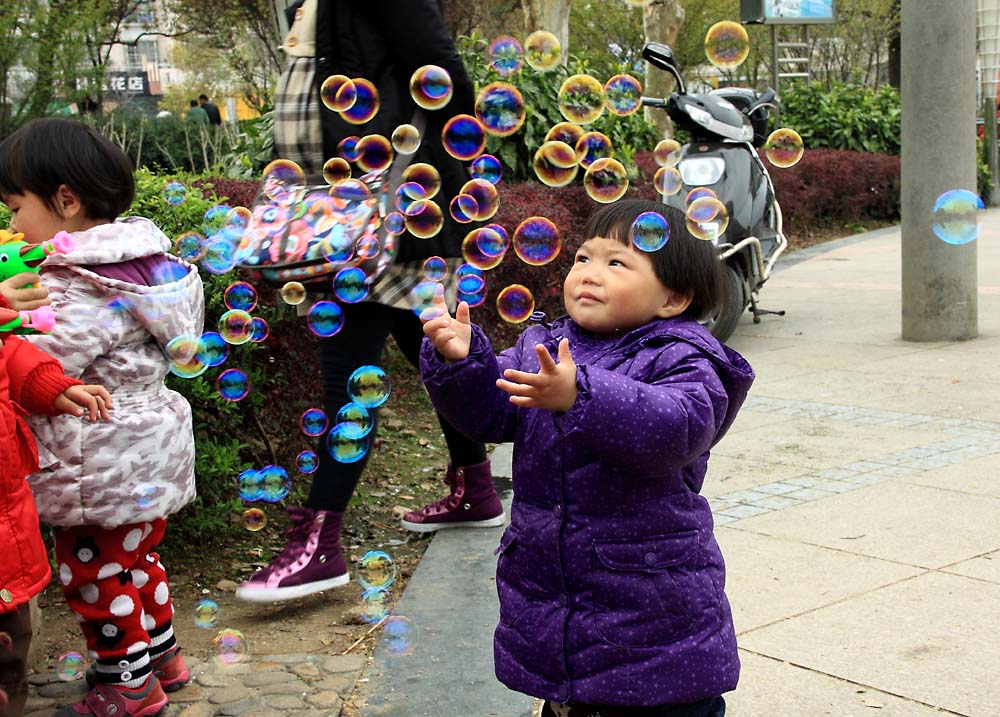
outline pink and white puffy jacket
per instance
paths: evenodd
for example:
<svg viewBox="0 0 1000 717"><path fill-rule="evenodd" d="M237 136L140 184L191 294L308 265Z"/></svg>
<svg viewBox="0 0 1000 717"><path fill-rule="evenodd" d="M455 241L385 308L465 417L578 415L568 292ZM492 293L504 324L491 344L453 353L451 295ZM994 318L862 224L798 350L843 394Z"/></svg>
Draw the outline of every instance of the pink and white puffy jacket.
<svg viewBox="0 0 1000 717"><path fill-rule="evenodd" d="M29 477L42 521L59 526L93 525L109 528L168 516L195 499L194 446L191 409L185 398L163 385L170 366L163 349L172 338L182 334L201 335L204 321L203 286L196 268L167 253L172 242L147 218L129 218L71 234L76 246L66 255L50 255L41 266L41 283L48 288L58 324L52 334L27 336L32 343L61 361L67 375L107 387L115 403L110 420L95 422L71 416L32 417L29 422L38 444L40 470ZM137 265L156 268L145 284L110 277L137 276Z"/></svg>

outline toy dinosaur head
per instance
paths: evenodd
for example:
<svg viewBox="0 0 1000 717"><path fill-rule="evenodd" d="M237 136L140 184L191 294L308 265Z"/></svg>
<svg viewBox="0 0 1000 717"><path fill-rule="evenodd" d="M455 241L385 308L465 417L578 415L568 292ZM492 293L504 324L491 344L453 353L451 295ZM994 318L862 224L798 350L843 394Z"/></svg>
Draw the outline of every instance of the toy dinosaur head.
<svg viewBox="0 0 1000 717"><path fill-rule="evenodd" d="M23 233L15 233L9 230L4 229L0 229L0 244L4 244L14 242L23 242L24 237Z"/></svg>
<svg viewBox="0 0 1000 717"><path fill-rule="evenodd" d="M44 254L37 252L40 256L28 259L24 255L34 249L35 245L27 244L21 241L10 241L0 244L0 281L16 274L28 271L37 272L39 266L44 259Z"/></svg>

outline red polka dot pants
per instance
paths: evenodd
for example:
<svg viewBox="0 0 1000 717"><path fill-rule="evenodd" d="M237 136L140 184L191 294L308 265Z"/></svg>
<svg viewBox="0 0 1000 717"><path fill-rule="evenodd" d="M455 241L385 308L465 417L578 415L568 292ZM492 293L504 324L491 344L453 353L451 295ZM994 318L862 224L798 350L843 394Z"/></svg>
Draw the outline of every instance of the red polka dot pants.
<svg viewBox="0 0 1000 717"><path fill-rule="evenodd" d="M55 530L57 573L67 602L81 624L91 656L96 662L99 681L139 687L151 671L150 663L175 646L171 622L173 613L166 573L154 549L165 535L166 519L152 521L107 529L91 526Z"/></svg>

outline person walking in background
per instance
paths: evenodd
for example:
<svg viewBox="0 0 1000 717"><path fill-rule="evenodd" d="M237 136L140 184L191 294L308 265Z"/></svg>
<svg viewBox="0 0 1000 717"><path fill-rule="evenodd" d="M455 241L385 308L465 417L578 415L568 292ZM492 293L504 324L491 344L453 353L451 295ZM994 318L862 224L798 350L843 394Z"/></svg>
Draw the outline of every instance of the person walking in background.
<svg viewBox="0 0 1000 717"><path fill-rule="evenodd" d="M433 255L450 261L450 278L460 259L464 230L449 214L448 203L470 177L464 165L446 153L441 140L442 128L451 115L474 112L474 86L454 46L437 0L386 0L376 3L306 0L288 8L291 29L283 44L288 59L275 100L275 154L300 165L311 183L323 184L322 169L326 160L336 156L339 142L350 135L379 134L388 138L402 123L423 127L421 145L410 161L430 164L438 170L443 186L434 201L441 205L446 224L437 236L418 240L406 233L400 235L396 262L373 285L365 302L342 305L344 324L338 334L319 341L326 414L332 417L349 399L346 388L348 377L362 365L378 364L388 336L392 335L407 360L416 367L423 334L411 290L424 279L422 262ZM239 599L258 601L291 599L348 583L349 576L339 541L342 518L367 461L339 464L321 449L319 468L312 476L311 489L305 508L289 508L292 527L285 550L236 590ZM439 416L449 455L446 477L448 496L403 517L404 527L423 533L454 526L487 527L503 525L505 518L483 442L472 440ZM319 89L325 77L341 73L370 80L379 91L381 110L363 126L350 124L320 102ZM451 76L454 96L446 107L434 112L421 110L408 92L412 72L428 63L445 68ZM375 429L366 438L369 448L375 441ZM455 286L450 282L448 295L454 298Z"/></svg>
<svg viewBox="0 0 1000 717"><path fill-rule="evenodd" d="M562 289L568 316L527 328L514 347L495 355L483 330L471 324L466 302L450 317L440 294L427 312L421 370L433 404L442 414L480 440L514 443L512 521L499 543L497 575L501 617L494 638L495 674L509 688L546 700L542 717L721 717L725 712L723 693L736 688L740 667L731 610L724 593L725 570L708 501L700 495L711 449L730 428L755 376L748 362L718 341L697 320L712 313L724 298L724 284L715 247L688 234L681 211L650 201L624 201L601 208L589 220ZM655 251L639 251L630 239L634 221L651 214L661 217L669 240Z"/></svg>
<svg viewBox="0 0 1000 717"><path fill-rule="evenodd" d="M206 94L201 94L198 99L198 103L202 109L204 109L207 114L210 124L214 126L221 125L222 121L220 110L217 105L209 101L209 99Z"/></svg>
<svg viewBox="0 0 1000 717"><path fill-rule="evenodd" d="M199 105L197 100L193 99L189 101L189 107L185 114L185 121L197 127L202 127L207 128L210 123L209 115L205 109Z"/></svg>

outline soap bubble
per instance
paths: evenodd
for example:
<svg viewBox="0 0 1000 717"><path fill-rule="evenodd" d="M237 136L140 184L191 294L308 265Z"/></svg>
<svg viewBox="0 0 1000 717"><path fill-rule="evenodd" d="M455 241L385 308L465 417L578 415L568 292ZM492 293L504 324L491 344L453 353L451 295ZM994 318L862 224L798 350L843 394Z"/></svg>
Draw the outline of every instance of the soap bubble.
<svg viewBox="0 0 1000 717"><path fill-rule="evenodd" d="M704 197L708 197L718 199L717 194L711 188L705 187L696 187L689 191L685 198L685 206L688 207L695 201Z"/></svg>
<svg viewBox="0 0 1000 717"><path fill-rule="evenodd" d="M558 66L561 60L561 48L558 38L551 32L539 30L532 33L527 37L524 46L524 56L527 63L534 69L540 71L546 71L551 70Z"/></svg>
<svg viewBox="0 0 1000 717"><path fill-rule="evenodd" d="M379 588L362 589L362 595L361 616L364 621L370 624L374 624L379 622L390 615L395 605L391 591Z"/></svg>
<svg viewBox="0 0 1000 717"><path fill-rule="evenodd" d="M369 80L361 78L353 78L356 96L353 104L346 110L340 112L340 117L349 123L357 125L365 124L373 118L378 112L380 105L378 90Z"/></svg>
<svg viewBox="0 0 1000 717"><path fill-rule="evenodd" d="M475 116L489 134L500 137L510 136L523 126L526 116L526 108L522 93L515 87L505 82L495 82L486 86L478 95L475 104Z"/></svg>
<svg viewBox="0 0 1000 717"><path fill-rule="evenodd" d="M169 363L169 371L180 378L192 379L203 374L209 368L202 350L201 337L189 334L182 334L171 339L166 345L164 350Z"/></svg>
<svg viewBox="0 0 1000 717"><path fill-rule="evenodd" d="M383 643L388 654L394 657L402 657L411 655L415 651L418 641L418 631L415 623L405 616L397 615L390 615L383 624Z"/></svg>
<svg viewBox="0 0 1000 717"><path fill-rule="evenodd" d="M548 131L543 142L557 141L562 142L574 148L576 144L586 131L580 126L570 122L559 122Z"/></svg>
<svg viewBox="0 0 1000 717"><path fill-rule="evenodd" d="M444 223L443 213L440 207L433 201L429 199L421 199L413 203L405 219L406 229L416 238L424 239L432 237L439 233Z"/></svg>
<svg viewBox="0 0 1000 717"><path fill-rule="evenodd" d="M260 343L267 339L269 335L269 326L266 320L260 317L254 317L251 322L250 341L254 343Z"/></svg>
<svg viewBox="0 0 1000 717"><path fill-rule="evenodd" d="M342 463L352 463L362 460L368 451L368 443L366 439L358 437L359 429L356 424L348 423L338 423L328 432L326 444L329 455L335 460Z"/></svg>
<svg viewBox="0 0 1000 717"><path fill-rule="evenodd" d="M171 181L164 186L163 193L164 198L167 203L172 206L178 206L184 203L187 192L186 188L181 182L175 181Z"/></svg>
<svg viewBox="0 0 1000 717"><path fill-rule="evenodd" d="M333 157L325 162L322 171L324 179L329 185L335 185L350 178L352 173L349 163L343 157Z"/></svg>
<svg viewBox="0 0 1000 717"><path fill-rule="evenodd" d="M194 607L194 622L195 626L201 629L211 629L217 626L220 613L219 606L214 600L204 599L197 602Z"/></svg>
<svg viewBox="0 0 1000 717"><path fill-rule="evenodd" d="M394 196L394 203L396 208L404 215L409 215L413 204L418 200L427 198L426 193L422 185L415 182L403 182L396 190Z"/></svg>
<svg viewBox="0 0 1000 717"><path fill-rule="evenodd" d="M401 178L402 182L414 182L418 184L423 188L424 194L424 198L431 199L437 195L441 187L441 178L437 169L431 165L426 163L414 163L407 167L403 172Z"/></svg>
<svg viewBox="0 0 1000 717"><path fill-rule="evenodd" d="M356 572L357 581L363 589L388 589L395 581L397 574L397 568L391 556L383 551L373 550L365 553L358 561Z"/></svg>
<svg viewBox="0 0 1000 717"><path fill-rule="evenodd" d="M256 532L263 529L266 525L267 521L266 514L260 508L252 507L245 510L241 516L241 525L247 530L251 532Z"/></svg>
<svg viewBox="0 0 1000 717"><path fill-rule="evenodd" d="M610 139L603 133L594 131L585 133L578 141L575 146L575 152L581 166L587 168L597 160L604 158L610 158L614 156L614 148Z"/></svg>
<svg viewBox="0 0 1000 717"><path fill-rule="evenodd" d="M251 284L241 281L231 283L224 292L224 302L228 309L236 309L250 312L256 307L258 299L256 290Z"/></svg>
<svg viewBox="0 0 1000 717"><path fill-rule="evenodd" d="M563 116L571 122L583 125L595 121L603 114L605 106L605 94L603 85L595 78L589 75L577 74L568 78L562 83L557 96L558 107Z"/></svg>
<svg viewBox="0 0 1000 717"><path fill-rule="evenodd" d="M366 172L381 171L389 167L393 159L393 152L391 142L382 135L374 134L363 137L358 143L356 147L358 154L357 165Z"/></svg>
<svg viewBox="0 0 1000 717"><path fill-rule="evenodd" d="M523 47L517 39L508 35L501 35L493 40L489 46L488 53L490 64L500 75L506 77L520 69L523 62Z"/></svg>
<svg viewBox="0 0 1000 717"><path fill-rule="evenodd" d="M262 494L262 476L259 470L251 468L241 472L237 478L237 489L240 499L247 502L252 502L260 499Z"/></svg>
<svg viewBox="0 0 1000 717"><path fill-rule="evenodd" d="M216 662L220 667L224 667L242 662L250 656L249 643L241 631L233 629L223 629L213 638L213 644Z"/></svg>
<svg viewBox="0 0 1000 717"><path fill-rule="evenodd" d="M279 290L279 296L286 304L294 306L302 304L306 297L306 291L304 285L297 281L288 281Z"/></svg>
<svg viewBox="0 0 1000 717"><path fill-rule="evenodd" d="M674 139L665 139L658 142L653 153L656 164L661 167L675 167L681 159L682 145Z"/></svg>
<svg viewBox="0 0 1000 717"><path fill-rule="evenodd" d="M357 99L357 89L355 83L347 76L336 74L328 77L321 83L320 92L321 101L327 109L338 112L348 111L354 105Z"/></svg>
<svg viewBox="0 0 1000 717"><path fill-rule="evenodd" d="M358 267L347 267L338 271L333 280L333 288L334 294L339 301L350 304L357 303L363 300L368 296L370 288L365 271Z"/></svg>
<svg viewBox="0 0 1000 717"><path fill-rule="evenodd" d="M367 365L358 368L348 377L347 393L354 402L366 408L374 408L382 405L389 399L391 384L389 377L379 366Z"/></svg>
<svg viewBox="0 0 1000 717"><path fill-rule="evenodd" d="M342 199L346 201L364 201L371 198L372 194L370 188L363 181L352 178L343 181L330 187L328 191L330 196Z"/></svg>
<svg viewBox="0 0 1000 717"><path fill-rule="evenodd" d="M225 342L231 345L240 345L249 341L252 333L252 323L253 317L246 311L234 309L222 314L218 323L219 333Z"/></svg>
<svg viewBox="0 0 1000 717"><path fill-rule="evenodd" d="M654 174L653 183L657 192L664 196L671 196L676 194L681 190L683 183L680 173L675 167L659 167Z"/></svg>
<svg viewBox="0 0 1000 717"><path fill-rule="evenodd" d="M332 336L339 332L343 326L344 322L343 312L339 305L331 301L318 301L309 309L306 319L307 326L314 335L325 338Z"/></svg>
<svg viewBox="0 0 1000 717"><path fill-rule="evenodd" d="M533 168L536 176L544 185L552 187L560 187L569 185L576 176L579 170L574 149L562 142L556 141L550 141L543 144L536 152L533 159ZM563 164L567 166L559 166Z"/></svg>
<svg viewBox="0 0 1000 717"><path fill-rule="evenodd" d="M86 669L86 663L82 654L75 651L71 651L62 654L57 658L56 665L56 673L59 679L63 681L73 681L79 679L84 676Z"/></svg>
<svg viewBox="0 0 1000 717"><path fill-rule="evenodd" d="M409 155L415 153L419 147L421 142L421 136L418 128L411 124L402 124L393 131L391 138L392 147L400 154L405 155Z"/></svg>
<svg viewBox="0 0 1000 717"><path fill-rule="evenodd" d="M572 168L579 163L579 157L574 147L560 141L551 140L544 143L540 146L537 154L541 154L548 163L557 168L564 169Z"/></svg>
<svg viewBox="0 0 1000 717"><path fill-rule="evenodd" d="M628 188L628 183L627 173L623 165L615 159L606 158L596 160L586 171L583 182L585 190L590 198L601 203L610 203L618 200L624 195Z"/></svg>
<svg viewBox="0 0 1000 717"><path fill-rule="evenodd" d="M414 71L410 80L410 94L415 103L424 109L431 110L437 110L443 108L451 99L453 91L452 79L446 69L436 65L425 65Z"/></svg>
<svg viewBox="0 0 1000 717"><path fill-rule="evenodd" d="M767 159L775 166L781 168L788 168L798 163L804 154L804 144L800 135L794 129L782 128L771 133L766 141L764 148Z"/></svg>
<svg viewBox="0 0 1000 717"><path fill-rule="evenodd" d="M404 215L399 212L392 212L387 215L384 221L385 231L392 236L398 236L406 230Z"/></svg>
<svg viewBox="0 0 1000 717"><path fill-rule="evenodd" d="M154 506L157 498L161 496L165 491L162 487L158 487L148 483L140 483L132 490L131 495L134 500L136 507L140 510L148 510Z"/></svg>
<svg viewBox="0 0 1000 717"><path fill-rule="evenodd" d="M341 407L338 412L335 420L335 424L350 424L358 430L352 434L352 438L362 438L370 433L374 426L374 419L368 409L356 403L348 403Z"/></svg>
<svg viewBox="0 0 1000 717"><path fill-rule="evenodd" d="M497 309L501 318L510 323L520 323L530 318L535 306L533 295L528 288L520 284L514 284L504 288L497 296Z"/></svg>
<svg viewBox="0 0 1000 717"><path fill-rule="evenodd" d="M503 260L503 253L497 254L488 254L483 251L483 245L492 246L503 240L495 230L487 227L480 227L469 232L463 240L461 251L464 261L481 270L488 270L497 266Z"/></svg>
<svg viewBox="0 0 1000 717"><path fill-rule="evenodd" d="M933 218L932 229L937 237L948 244L957 245L965 244L977 239L979 231L979 212L985 208L981 198L971 191L963 189L954 189L940 194L933 207Z"/></svg>
<svg viewBox="0 0 1000 717"><path fill-rule="evenodd" d="M200 233L192 231L188 231L181 234L175 239L174 246L174 254L185 261L190 263L194 263L200 260L204 253L203 245L205 238Z"/></svg>
<svg viewBox="0 0 1000 717"><path fill-rule="evenodd" d="M492 184L497 185L501 181L502 175L502 166L499 160L494 156L490 154L483 154L473 160L470 168L472 177L488 181Z"/></svg>
<svg viewBox="0 0 1000 717"><path fill-rule="evenodd" d="M490 231L480 233L477 237L477 242L481 252L487 256L495 257L503 255L509 247L510 241L509 235L505 228L498 224L492 223L482 228L490 230Z"/></svg>
<svg viewBox="0 0 1000 717"><path fill-rule="evenodd" d="M219 395L225 400L231 402L236 402L241 400L247 396L250 390L250 381L246 373L239 369L229 369L222 372L217 379L216 385Z"/></svg>
<svg viewBox="0 0 1000 717"><path fill-rule="evenodd" d="M348 162L352 162L356 161L358 157L357 144L360 140L360 137L352 135L343 139L338 143L337 150L338 156Z"/></svg>
<svg viewBox="0 0 1000 717"><path fill-rule="evenodd" d="M472 222L475 218L478 207L475 198L470 195L464 194L459 194L454 197L449 206L450 216L457 222L462 224Z"/></svg>
<svg viewBox="0 0 1000 717"><path fill-rule="evenodd" d="M262 190L266 197L280 204L291 203L306 184L305 174L301 167L293 161L285 159L276 159L268 164L263 171Z"/></svg>
<svg viewBox="0 0 1000 717"><path fill-rule="evenodd" d="M246 207L238 206L231 208L226 217L226 225L230 227L234 227L242 231L252 228L253 220L253 216L251 210Z"/></svg>
<svg viewBox="0 0 1000 717"><path fill-rule="evenodd" d="M435 307L434 299L440 289L442 290L440 283L431 281L422 281L412 287L406 298L412 312L417 316L426 321L441 315L441 311Z"/></svg>
<svg viewBox="0 0 1000 717"><path fill-rule="evenodd" d="M291 491L291 480L286 470L280 466L268 465L258 471L261 484L260 499L269 503L276 503L284 499Z"/></svg>
<svg viewBox="0 0 1000 717"><path fill-rule="evenodd" d="M706 196L695 200L688 206L686 214L686 225L690 233L697 238L706 241L714 241L723 234L728 226L729 220L727 209L723 203L716 198Z"/></svg>
<svg viewBox="0 0 1000 717"><path fill-rule="evenodd" d="M471 179L462 186L461 193L473 197L476 203L475 220L484 221L493 217L499 209L500 199L498 190L492 183L481 179Z"/></svg>
<svg viewBox="0 0 1000 717"><path fill-rule="evenodd" d="M606 109L611 113L618 116L625 116L633 114L641 107L642 89L641 83L636 78L626 74L620 74L612 77L604 84L605 102Z"/></svg>
<svg viewBox="0 0 1000 717"><path fill-rule="evenodd" d="M644 212L637 217L630 228L630 237L633 245L641 251L650 252L656 251L665 246L670 236L669 223L659 212Z"/></svg>
<svg viewBox="0 0 1000 717"><path fill-rule="evenodd" d="M523 220L514 231L512 243L515 254L525 263L534 266L540 266L548 263L555 259L560 252L562 246L559 232L555 224L545 217L536 216Z"/></svg>
<svg viewBox="0 0 1000 717"><path fill-rule="evenodd" d="M446 122L442 131L442 139L444 148L452 157L464 161L472 160L482 152L486 145L486 133L485 129L478 119L466 114L457 114Z"/></svg>
<svg viewBox="0 0 1000 717"><path fill-rule="evenodd" d="M423 270L424 274L429 281L440 282L447 276L448 270L446 261L441 256L433 256L426 259L423 264Z"/></svg>
<svg viewBox="0 0 1000 717"><path fill-rule="evenodd" d="M706 35L704 44L706 56L711 63L723 70L733 70L743 63L749 54L749 38L746 29L739 23L732 21L720 21L710 27Z"/></svg>
<svg viewBox="0 0 1000 717"><path fill-rule="evenodd" d="M328 419L324 411L318 408L309 408L304 411L300 418L300 428L305 435L311 437L316 437L322 435L327 429L329 425Z"/></svg>
<svg viewBox="0 0 1000 717"><path fill-rule="evenodd" d="M304 450L299 453L296 458L296 467L301 474L313 474L318 468L319 462L317 454L311 450Z"/></svg>

